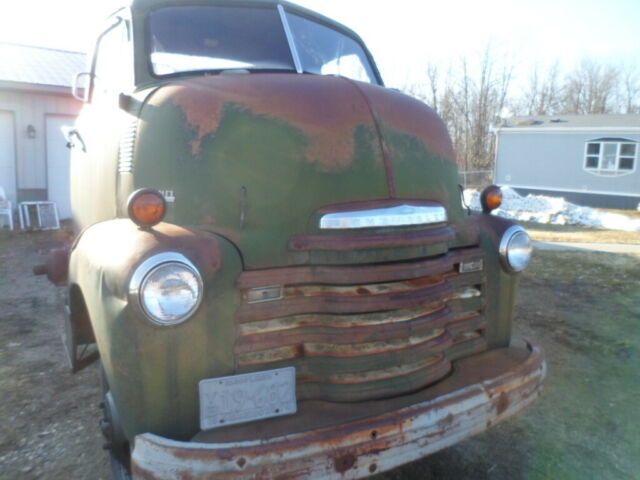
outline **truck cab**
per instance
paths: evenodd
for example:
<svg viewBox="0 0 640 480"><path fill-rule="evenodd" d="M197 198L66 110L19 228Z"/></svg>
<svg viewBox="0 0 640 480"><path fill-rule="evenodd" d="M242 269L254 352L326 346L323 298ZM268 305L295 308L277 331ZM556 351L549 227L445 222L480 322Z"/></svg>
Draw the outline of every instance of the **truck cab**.
<svg viewBox="0 0 640 480"><path fill-rule="evenodd" d="M88 363L79 352L94 344L102 364L105 399L103 425L115 478L361 478L415 460L480 432L523 409L540 394L546 367L541 349L532 342L510 338L519 275L532 254L528 235L520 226L490 213L499 201L499 189L491 186L483 195L485 212L473 213L463 204L452 143L442 120L426 104L385 86L370 53L355 32L307 9L279 0L137 0L112 15L98 39L83 98L86 103L72 135L72 206L76 236L64 272L48 273L69 289L69 314L65 322L68 356L75 371Z"/></svg>

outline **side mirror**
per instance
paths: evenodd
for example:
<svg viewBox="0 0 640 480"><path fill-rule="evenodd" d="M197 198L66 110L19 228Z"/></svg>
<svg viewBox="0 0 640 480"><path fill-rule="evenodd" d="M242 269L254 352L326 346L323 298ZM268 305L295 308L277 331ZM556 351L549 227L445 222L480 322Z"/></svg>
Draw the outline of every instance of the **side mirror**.
<svg viewBox="0 0 640 480"><path fill-rule="evenodd" d="M86 103L88 101L89 85L91 77L91 72L81 72L76 74L73 80L72 85L72 93L73 97L81 101ZM85 86L82 85L83 81L82 80L85 76L89 78L89 80Z"/></svg>
<svg viewBox="0 0 640 480"><path fill-rule="evenodd" d="M73 137L75 137L80 144L83 152L86 152L86 145L83 139L78 130L74 127L63 127L62 132L67 142L66 147L70 149L75 148L76 144Z"/></svg>

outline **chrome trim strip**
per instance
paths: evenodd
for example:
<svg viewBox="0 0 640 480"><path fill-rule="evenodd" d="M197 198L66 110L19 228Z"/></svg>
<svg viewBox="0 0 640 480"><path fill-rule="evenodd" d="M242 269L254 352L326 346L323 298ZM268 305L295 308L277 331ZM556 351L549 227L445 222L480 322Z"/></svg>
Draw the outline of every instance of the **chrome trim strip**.
<svg viewBox="0 0 640 480"><path fill-rule="evenodd" d="M294 62L297 73L302 74L303 70L298 51L293 36L286 13L282 4L277 6L285 32L285 33L290 49Z"/></svg>
<svg viewBox="0 0 640 480"><path fill-rule="evenodd" d="M446 222L448 218L446 210L443 206L413 206L407 204L394 207L366 210L333 213L323 215L320 220L320 229L353 229L419 225L441 223Z"/></svg>
<svg viewBox="0 0 640 480"><path fill-rule="evenodd" d="M272 286L256 287L248 290L245 295L245 299L248 304L252 304L268 302L280 300L284 298L282 285L274 285ZM269 296L270 293L274 296Z"/></svg>
<svg viewBox="0 0 640 480"><path fill-rule="evenodd" d="M462 260L459 264L459 273L463 274L468 273L478 272L484 270L484 265L483 258L476 258L469 260Z"/></svg>
<svg viewBox="0 0 640 480"><path fill-rule="evenodd" d="M139 309L149 321L156 325L163 326L172 326L180 324L193 316L198 309L203 299L203 284L202 277L199 271L192 262L183 255L176 252L164 252L148 258L139 265L135 270L129 282L129 303ZM198 279L199 289L199 297L197 302L193 309L187 314L173 322L164 322L157 319L150 315L143 306L140 292L146 278L157 268L168 263L178 263L192 270Z"/></svg>

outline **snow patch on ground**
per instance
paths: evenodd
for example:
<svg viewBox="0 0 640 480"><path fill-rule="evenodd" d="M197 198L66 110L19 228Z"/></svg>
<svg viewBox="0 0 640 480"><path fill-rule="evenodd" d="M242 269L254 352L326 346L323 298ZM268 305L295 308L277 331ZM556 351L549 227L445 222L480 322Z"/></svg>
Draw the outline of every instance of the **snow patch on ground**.
<svg viewBox="0 0 640 480"><path fill-rule="evenodd" d="M582 225L596 227L601 227L614 230L635 231L640 231L640 219L633 219L621 214L605 212L592 208L579 206L568 202L563 198L549 197L529 194L525 197L521 196L515 191L508 187L503 187L503 202L501 207L493 213L503 217L521 221L528 221L540 223L562 225ZM480 191L468 188L464 193L465 202L473 210L481 210L480 199Z"/></svg>

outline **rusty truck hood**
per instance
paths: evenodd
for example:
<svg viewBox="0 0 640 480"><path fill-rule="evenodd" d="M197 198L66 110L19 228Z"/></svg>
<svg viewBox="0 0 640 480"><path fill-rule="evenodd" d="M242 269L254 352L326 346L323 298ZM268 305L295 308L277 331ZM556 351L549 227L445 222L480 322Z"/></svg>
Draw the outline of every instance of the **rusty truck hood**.
<svg viewBox="0 0 640 480"><path fill-rule="evenodd" d="M292 242L302 237L323 235L317 224L318 210L356 202L362 208L425 201L440 203L447 208L451 231L457 231L455 239L447 238L450 243L470 244L468 219L461 206L452 146L443 122L427 105L398 92L337 77L284 74L252 74L248 75L223 75L179 80L154 90L142 109L134 160L135 187L150 187L171 192L167 221L212 231L233 241L242 253L247 268L256 268L309 263L353 263L395 260L393 253L369 246L368 254L352 260L344 256L319 256L292 248ZM397 254L409 257L427 252L406 252Z"/></svg>

